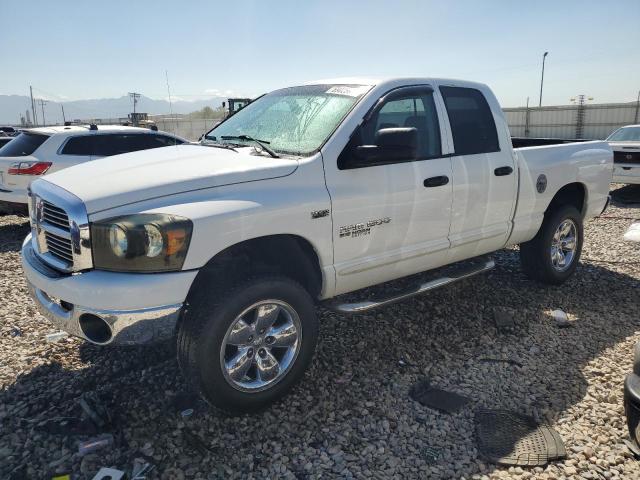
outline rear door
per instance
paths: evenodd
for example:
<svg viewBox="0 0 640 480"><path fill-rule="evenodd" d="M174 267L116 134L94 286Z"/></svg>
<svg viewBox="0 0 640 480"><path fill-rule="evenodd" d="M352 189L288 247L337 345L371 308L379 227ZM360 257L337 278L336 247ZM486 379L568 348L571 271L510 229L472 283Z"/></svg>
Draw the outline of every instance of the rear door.
<svg viewBox="0 0 640 480"><path fill-rule="evenodd" d="M517 175L511 145L505 143L509 139L499 105L492 95L473 88L441 85L440 90L448 117L453 147L452 158L453 196L451 226L449 236L451 247L449 261L460 260L496 250L503 246L509 233L517 191Z"/></svg>
<svg viewBox="0 0 640 480"><path fill-rule="evenodd" d="M96 135L92 132L87 132L86 134L69 137L62 145L58 151L53 167L56 170L58 170L89 161L95 149L96 141Z"/></svg>
<svg viewBox="0 0 640 480"><path fill-rule="evenodd" d="M331 158L328 151L324 159L327 187L331 197L337 294L432 268L444 262L449 244L448 238L452 192L450 159L443 153L438 112L431 87L423 85L394 89L379 99L377 105L353 133L349 142L338 156ZM410 159L368 164L357 161L357 146L375 145L376 134L380 129L411 127L418 130L418 159Z"/></svg>

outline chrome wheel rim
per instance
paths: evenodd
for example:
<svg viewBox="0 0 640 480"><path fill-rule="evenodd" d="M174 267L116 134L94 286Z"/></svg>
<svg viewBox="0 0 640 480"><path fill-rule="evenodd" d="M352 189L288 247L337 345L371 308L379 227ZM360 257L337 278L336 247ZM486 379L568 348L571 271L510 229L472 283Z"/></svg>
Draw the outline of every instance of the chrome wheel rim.
<svg viewBox="0 0 640 480"><path fill-rule="evenodd" d="M228 329L223 340L220 353L220 360L224 377L231 386L244 392L257 392L272 387L286 375L293 365L299 352L302 339L302 330L299 316L291 306L279 300L265 300L253 304L236 317Z"/></svg>
<svg viewBox="0 0 640 480"><path fill-rule="evenodd" d="M564 219L556 230L553 236L550 252L552 265L555 270L561 272L566 271L572 264L575 258L577 247L577 227L573 220L569 219Z"/></svg>

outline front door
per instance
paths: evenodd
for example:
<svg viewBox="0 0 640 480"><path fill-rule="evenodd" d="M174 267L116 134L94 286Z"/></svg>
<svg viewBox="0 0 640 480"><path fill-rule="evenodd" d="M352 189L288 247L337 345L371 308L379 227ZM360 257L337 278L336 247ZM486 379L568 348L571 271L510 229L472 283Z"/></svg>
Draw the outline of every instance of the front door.
<svg viewBox="0 0 640 480"><path fill-rule="evenodd" d="M337 158L324 158L327 187L331 197L337 294L429 269L444 263L449 245L448 238L452 197L451 160L442 154L439 118L431 87L426 86L396 88L386 94L353 134L350 141ZM417 158L397 158L387 161L379 159L368 162L358 152L358 147L373 145L381 139L380 131L397 128L417 130Z"/></svg>

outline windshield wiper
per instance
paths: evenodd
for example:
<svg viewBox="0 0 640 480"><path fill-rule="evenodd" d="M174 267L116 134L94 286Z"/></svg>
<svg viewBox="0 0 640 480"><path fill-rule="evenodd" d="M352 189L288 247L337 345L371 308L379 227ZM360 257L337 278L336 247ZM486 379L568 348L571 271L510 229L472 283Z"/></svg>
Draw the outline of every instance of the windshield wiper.
<svg viewBox="0 0 640 480"><path fill-rule="evenodd" d="M270 142L263 140L259 140L247 135L243 135L231 136L221 136L220 138L223 140L241 140L253 142L258 145L273 158L279 158L279 156L274 150L267 146Z"/></svg>
<svg viewBox="0 0 640 480"><path fill-rule="evenodd" d="M213 147L217 148L221 148L234 151L234 152L238 153L238 152L233 146L226 144L217 142L212 140L205 137L200 143L201 145Z"/></svg>

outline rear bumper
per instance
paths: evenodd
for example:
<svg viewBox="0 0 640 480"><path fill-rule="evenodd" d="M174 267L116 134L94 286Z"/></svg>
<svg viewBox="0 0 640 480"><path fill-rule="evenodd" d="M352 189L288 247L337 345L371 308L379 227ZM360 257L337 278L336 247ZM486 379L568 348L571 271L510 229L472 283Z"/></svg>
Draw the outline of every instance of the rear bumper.
<svg viewBox="0 0 640 480"><path fill-rule="evenodd" d="M31 296L41 314L50 320L57 328L96 344L114 344L123 345L146 344L172 337L186 296L197 271L156 274L135 274L93 271L71 275L61 274L40 261L31 247L31 234L22 245L22 264ZM95 332L96 322L100 330L99 336Z"/></svg>
<svg viewBox="0 0 640 480"><path fill-rule="evenodd" d="M640 184L640 165L634 164L619 164L614 164L612 180L613 183Z"/></svg>

